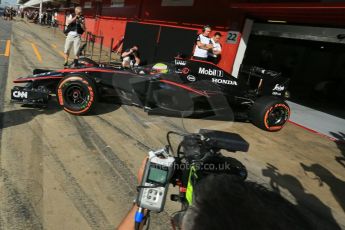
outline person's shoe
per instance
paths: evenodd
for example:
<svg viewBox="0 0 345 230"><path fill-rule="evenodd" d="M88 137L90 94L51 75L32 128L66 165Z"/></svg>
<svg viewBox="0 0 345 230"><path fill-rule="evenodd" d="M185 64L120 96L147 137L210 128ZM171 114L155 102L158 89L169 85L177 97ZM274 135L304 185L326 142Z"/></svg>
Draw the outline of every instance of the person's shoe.
<svg viewBox="0 0 345 230"><path fill-rule="evenodd" d="M68 66L68 60L64 62L64 65L65 67Z"/></svg>

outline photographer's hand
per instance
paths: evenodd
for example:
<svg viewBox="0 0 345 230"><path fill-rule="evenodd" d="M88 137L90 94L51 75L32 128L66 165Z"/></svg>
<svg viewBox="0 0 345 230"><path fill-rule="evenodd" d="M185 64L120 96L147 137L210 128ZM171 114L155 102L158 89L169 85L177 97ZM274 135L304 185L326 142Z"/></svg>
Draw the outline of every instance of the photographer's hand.
<svg viewBox="0 0 345 230"><path fill-rule="evenodd" d="M117 228L118 230L122 230L135 229L135 214L138 209L138 206L134 204L132 208ZM140 166L138 170L137 176L138 180L138 184L140 184L141 183L145 167L148 157L145 157ZM141 225L140 228L141 230L143 227L143 225Z"/></svg>
<svg viewBox="0 0 345 230"><path fill-rule="evenodd" d="M85 32L86 30L85 22L83 19L80 24L80 25Z"/></svg>
<svg viewBox="0 0 345 230"><path fill-rule="evenodd" d="M73 17L69 19L68 18L66 24L69 25L71 23L76 21L77 20L77 16L75 16Z"/></svg>
<svg viewBox="0 0 345 230"><path fill-rule="evenodd" d="M141 164L140 168L139 168L137 176L138 180L138 183L140 186L142 179L145 168L146 163L148 159L148 157L145 157Z"/></svg>

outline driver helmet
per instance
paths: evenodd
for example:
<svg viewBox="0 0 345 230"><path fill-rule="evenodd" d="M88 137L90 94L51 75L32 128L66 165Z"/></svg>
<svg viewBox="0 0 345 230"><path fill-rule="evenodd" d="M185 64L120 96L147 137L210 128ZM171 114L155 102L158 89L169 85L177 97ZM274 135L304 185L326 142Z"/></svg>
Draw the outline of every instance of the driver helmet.
<svg viewBox="0 0 345 230"><path fill-rule="evenodd" d="M168 66L166 64L162 63L156 63L152 68L151 73L155 74L156 73L168 73Z"/></svg>

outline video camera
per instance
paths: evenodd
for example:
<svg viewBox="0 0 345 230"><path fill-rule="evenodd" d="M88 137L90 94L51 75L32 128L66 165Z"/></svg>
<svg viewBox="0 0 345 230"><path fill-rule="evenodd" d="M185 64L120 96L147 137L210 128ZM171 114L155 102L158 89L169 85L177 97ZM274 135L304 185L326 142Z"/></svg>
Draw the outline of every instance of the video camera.
<svg viewBox="0 0 345 230"><path fill-rule="evenodd" d="M151 151L147 162L145 168L141 184L138 188L139 192L137 199L137 203L139 210L146 209L149 211L159 212L163 211L168 190L169 184L180 186L180 195L171 195L171 200L181 202L185 207L191 204L186 195L189 187L194 185L198 181L190 178L194 175L199 179L209 174L216 173L236 175L241 179L245 180L247 176L247 170L240 162L233 158L223 156L219 151L223 149L232 152L240 151L244 152L248 151L249 145L240 135L233 133L211 130L201 129L198 133L186 134L172 131L168 132L167 136L168 146L155 152ZM170 135L177 135L183 138L179 145L175 155L170 139ZM140 218L136 218L136 222L141 223Z"/></svg>
<svg viewBox="0 0 345 230"><path fill-rule="evenodd" d="M78 24L83 24L85 20L84 16L82 15L78 16L77 15L76 22Z"/></svg>

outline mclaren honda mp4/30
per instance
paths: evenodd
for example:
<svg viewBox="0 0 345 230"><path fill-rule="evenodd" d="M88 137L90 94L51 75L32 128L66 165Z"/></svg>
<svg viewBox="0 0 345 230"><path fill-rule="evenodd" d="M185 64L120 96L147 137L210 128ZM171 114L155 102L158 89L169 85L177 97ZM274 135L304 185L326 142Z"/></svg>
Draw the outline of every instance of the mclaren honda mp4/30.
<svg viewBox="0 0 345 230"><path fill-rule="evenodd" d="M66 69L54 70L35 69L32 75L16 79L13 83L25 83L20 86L15 86L11 91L11 98L13 102L36 106L45 106L54 94L60 106L69 113L76 115L86 114L92 111L100 100L105 100L114 103L139 106L150 114L154 114L174 116L174 113L185 116L200 116L204 114L213 115L236 120L249 121L261 129L269 131L276 131L281 129L289 118L290 110L284 99L287 94L289 79L282 77L280 73L263 69L256 67L242 68L240 76L236 78L212 63L194 60L175 59L174 63L161 63L129 69L124 69L117 65L107 64L99 64L87 58L80 58L75 65Z"/></svg>

